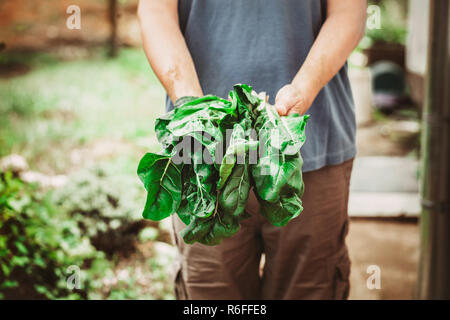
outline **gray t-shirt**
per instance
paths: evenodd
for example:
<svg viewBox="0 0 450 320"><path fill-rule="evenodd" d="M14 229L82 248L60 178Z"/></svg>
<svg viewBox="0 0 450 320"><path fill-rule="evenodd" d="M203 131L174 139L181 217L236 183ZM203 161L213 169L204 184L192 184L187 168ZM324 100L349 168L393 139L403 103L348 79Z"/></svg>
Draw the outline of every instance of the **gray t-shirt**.
<svg viewBox="0 0 450 320"><path fill-rule="evenodd" d="M193 59L204 94L212 94L226 98L235 83L244 83L250 85L258 92L265 91L270 95L270 102L273 103L278 90L285 85L290 83L304 61L326 17L327 0L179 0L179 13L180 25ZM356 156L355 135L356 130L353 100L345 65L337 74L320 92L307 113L311 116L306 129L307 140L301 151L304 161L303 171L312 171L327 165L338 164ZM174 108L167 98L167 110Z"/></svg>

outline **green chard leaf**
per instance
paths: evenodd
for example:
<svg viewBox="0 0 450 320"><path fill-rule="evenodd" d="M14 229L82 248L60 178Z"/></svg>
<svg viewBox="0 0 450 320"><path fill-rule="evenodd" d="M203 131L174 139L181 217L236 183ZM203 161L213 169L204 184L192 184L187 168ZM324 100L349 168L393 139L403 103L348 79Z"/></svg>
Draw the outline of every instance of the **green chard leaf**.
<svg viewBox="0 0 450 320"><path fill-rule="evenodd" d="M245 212L246 205L251 187L249 168L249 151L257 152L258 142L253 140L246 135L245 127L246 123L245 119L242 121L234 126L230 142L220 168L219 175L218 190L220 191L219 196L219 212L225 217L230 217L229 223L236 224L238 229L240 220L249 217ZM226 219L222 218L226 224Z"/></svg>
<svg viewBox="0 0 450 320"><path fill-rule="evenodd" d="M181 181L181 165L175 165L172 161L171 156L151 153L147 153L140 161L137 171L139 177L143 183L148 193L143 215L144 218L155 220L161 220L176 212L179 206L181 199L182 182Z"/></svg>
<svg viewBox="0 0 450 320"><path fill-rule="evenodd" d="M155 133L157 138L163 149L167 151L169 154L173 149L175 145L176 141L176 140L174 136L167 128L167 126L170 122L173 117L174 113L174 111L173 110L158 118L155 123Z"/></svg>

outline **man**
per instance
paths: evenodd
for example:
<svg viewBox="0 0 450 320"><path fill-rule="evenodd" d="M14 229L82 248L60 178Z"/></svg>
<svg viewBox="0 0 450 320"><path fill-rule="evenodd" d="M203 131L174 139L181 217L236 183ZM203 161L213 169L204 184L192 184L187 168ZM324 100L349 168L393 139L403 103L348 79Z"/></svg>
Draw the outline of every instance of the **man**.
<svg viewBox="0 0 450 320"><path fill-rule="evenodd" d="M258 212L258 202L252 193L246 210L253 216L242 222L240 232L214 248L198 244L186 245L178 233L185 225L174 215L175 240L180 252L180 264L175 282L177 299L344 299L348 297L350 265L345 240L348 229L347 205L352 161L356 153L354 108L347 73L346 60L361 38L365 29L366 0L141 0L138 9L145 51L152 68L168 93L167 108L171 109L175 100L183 96L201 96L205 93L225 97L235 83L245 83L253 86L254 90L267 92L280 115L295 113L312 115L307 127L307 141L302 149L305 192L303 198L304 212L283 228L271 226ZM262 278L258 273L262 254L266 254Z"/></svg>

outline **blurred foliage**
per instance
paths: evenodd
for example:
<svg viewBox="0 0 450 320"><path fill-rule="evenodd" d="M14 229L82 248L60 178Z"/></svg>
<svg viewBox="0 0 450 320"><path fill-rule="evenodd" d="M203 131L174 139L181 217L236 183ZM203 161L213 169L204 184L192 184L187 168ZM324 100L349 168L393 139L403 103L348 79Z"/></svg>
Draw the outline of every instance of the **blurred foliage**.
<svg viewBox="0 0 450 320"><path fill-rule="evenodd" d="M370 5L376 5L380 8L381 14L381 28L377 29L372 29L366 28L366 32L364 37L359 44L359 49L365 49L370 47L375 44L385 43L405 45L407 34L407 1L403 0L371 0L367 3Z"/></svg>
<svg viewBox="0 0 450 320"><path fill-rule="evenodd" d="M173 299L172 284L167 274L167 265L171 263L170 252L153 251L151 258L134 255L138 243L168 245L157 241L161 234L157 224L150 226L140 218L140 211L142 206L136 198L139 190L135 190L132 181L117 183L122 177L113 177L111 173L98 168L86 171L60 190L44 193L35 185L25 183L10 172L0 173L0 299ZM80 289L70 289L67 284L73 272L73 266L80 269ZM124 277L123 264L129 258L127 270Z"/></svg>
<svg viewBox="0 0 450 320"><path fill-rule="evenodd" d="M69 214L70 220L76 222L83 234L89 237L91 242L96 249L104 251L109 255L120 252L124 254L132 253L139 233L147 224L141 217L142 202L145 197L137 179L132 174L118 174L114 165L106 164L78 172L71 177L68 184L62 188L55 191L53 197L56 204Z"/></svg>
<svg viewBox="0 0 450 320"><path fill-rule="evenodd" d="M36 186L26 184L9 172L0 173L0 295L4 298L46 298L50 299L61 298L78 299L87 297L87 292L94 285L92 281L100 277L102 271L94 268L87 270L84 276L83 287L79 289L69 290L65 279L71 274L66 272L69 266L77 266L81 268L87 264L93 265L102 260L103 264L108 264L102 253L95 250L91 245L88 238L81 233L76 223L63 213L55 210L46 196L39 193Z"/></svg>

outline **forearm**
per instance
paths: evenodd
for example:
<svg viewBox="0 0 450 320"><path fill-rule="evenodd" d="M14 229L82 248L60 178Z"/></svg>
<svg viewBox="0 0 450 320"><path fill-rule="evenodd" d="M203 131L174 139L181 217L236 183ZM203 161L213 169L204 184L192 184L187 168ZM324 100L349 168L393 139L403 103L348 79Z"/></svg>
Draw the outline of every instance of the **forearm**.
<svg viewBox="0 0 450 320"><path fill-rule="evenodd" d="M166 90L171 100L174 102L179 98L183 96L202 96L203 94L191 55L179 27L177 5L177 0L140 0L138 10L138 14L141 30L144 49L148 59L156 75Z"/></svg>
<svg viewBox="0 0 450 320"><path fill-rule="evenodd" d="M366 0L334 0L329 2L327 18L320 31L305 61L293 80L292 85L302 92L308 106L312 103L318 93L333 77L343 66L348 57L357 45L364 33L366 14Z"/></svg>

